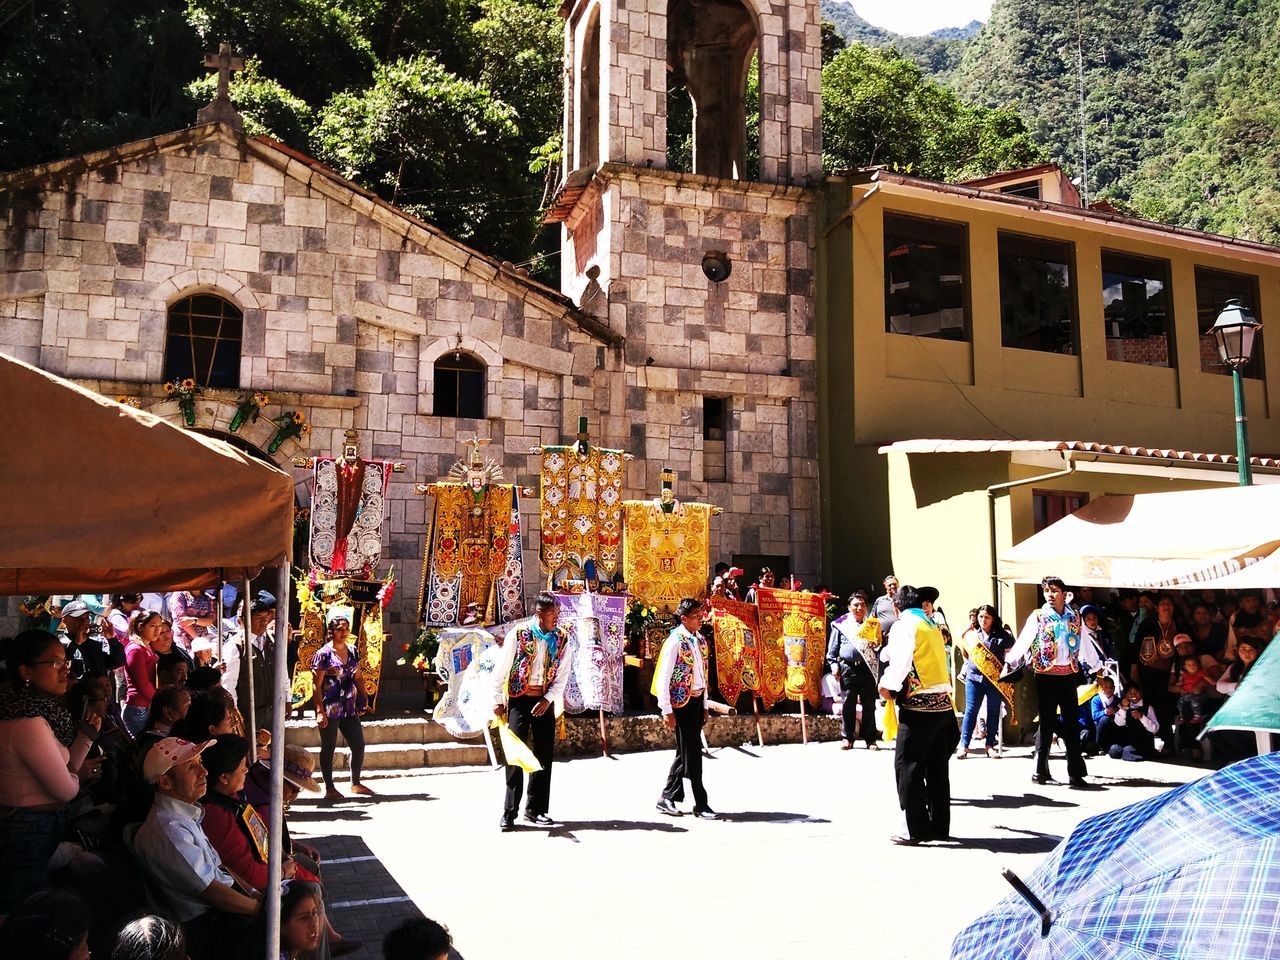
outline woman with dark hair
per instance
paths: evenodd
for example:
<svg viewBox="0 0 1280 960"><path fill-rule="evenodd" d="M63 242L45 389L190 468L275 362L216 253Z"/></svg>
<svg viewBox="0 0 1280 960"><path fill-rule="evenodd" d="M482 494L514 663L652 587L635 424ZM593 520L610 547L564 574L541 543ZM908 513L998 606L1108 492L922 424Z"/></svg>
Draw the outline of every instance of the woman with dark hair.
<svg viewBox="0 0 1280 960"><path fill-rule="evenodd" d="M126 689L123 712L124 724L131 736L137 737L144 728L152 699L156 692L158 657L152 646L160 633L162 618L155 612L145 612L133 620L130 626L128 640L125 650L126 670Z"/></svg>
<svg viewBox="0 0 1280 960"><path fill-rule="evenodd" d="M321 947L325 936L325 914L319 886L313 882L294 880L285 883L281 899L280 960L311 960L322 955Z"/></svg>
<svg viewBox="0 0 1280 960"><path fill-rule="evenodd" d="M185 717L191 705L191 694L183 687L167 687L158 691L153 698L144 729L137 739L141 742L147 740L153 743L170 736L173 726Z"/></svg>
<svg viewBox="0 0 1280 960"><path fill-rule="evenodd" d="M167 919L157 916L146 916L127 925L120 932L109 960L186 960L187 954L185 937L181 926Z"/></svg>
<svg viewBox="0 0 1280 960"><path fill-rule="evenodd" d="M141 607L142 595L137 593L111 595L111 604L106 617L118 641L123 644L127 643L130 635L132 622Z"/></svg>
<svg viewBox="0 0 1280 960"><path fill-rule="evenodd" d="M79 896L60 890L49 890L35 893L22 902L8 915L0 929L0 956L17 960L89 960L88 935L92 919L89 908Z"/></svg>
<svg viewBox="0 0 1280 960"><path fill-rule="evenodd" d="M79 724L59 701L67 692L70 664L60 639L42 630L30 630L6 642L4 652L10 685L0 693L0 808L6 812L0 818L0 916L8 912L26 896L45 885L49 860L64 835L68 803L78 795L82 778L96 777L99 761L85 761L102 722L96 713L86 712Z"/></svg>
<svg viewBox="0 0 1280 960"><path fill-rule="evenodd" d="M314 705L321 738L321 767L326 787L325 800L339 800L344 797L333 784L333 760L338 735L340 731L351 752L352 793L371 797L373 791L360 782L364 752L364 739L360 716L367 711L364 680L359 657L348 645L353 611L348 607L332 607L327 617L326 643L314 656L311 664L314 694Z"/></svg>
<svg viewBox="0 0 1280 960"><path fill-rule="evenodd" d="M1005 655L1015 642L999 618L993 606L985 604L976 610L977 626L966 631L961 639L960 648L965 660L959 678L965 685L966 705L961 730L961 739L957 754L958 759L966 759L979 711L985 707L985 749L988 757L1000 757L998 737L1003 697L990 678L981 669L977 661L979 657L989 664L994 663L996 677L1003 664ZM978 651L979 646L987 652Z"/></svg>
<svg viewBox="0 0 1280 960"><path fill-rule="evenodd" d="M213 738L237 734L233 728L228 703L219 695L220 691L215 689L194 696L184 717L172 726L171 735L194 742L203 742Z"/></svg>

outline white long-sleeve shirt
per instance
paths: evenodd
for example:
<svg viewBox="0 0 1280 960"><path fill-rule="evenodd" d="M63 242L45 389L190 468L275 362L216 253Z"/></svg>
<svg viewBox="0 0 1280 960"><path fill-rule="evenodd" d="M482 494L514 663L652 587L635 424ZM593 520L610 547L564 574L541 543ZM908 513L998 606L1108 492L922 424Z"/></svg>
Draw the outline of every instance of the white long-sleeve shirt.
<svg viewBox="0 0 1280 960"><path fill-rule="evenodd" d="M706 669L701 652L700 638L680 625L671 632L664 642L655 672L656 695L661 713L665 715L672 713L673 709L670 696L670 681L678 658L679 648L684 644L691 644L694 653L692 675L690 681L690 697L703 695L706 691Z"/></svg>
<svg viewBox="0 0 1280 960"><path fill-rule="evenodd" d="M1126 726L1129 716L1129 710L1137 709L1144 711L1141 721L1142 726L1150 733L1154 735L1159 731L1159 722L1156 716L1154 706L1148 706L1144 703L1136 705L1131 705L1129 709L1118 709L1113 719L1115 724L1121 727Z"/></svg>
<svg viewBox="0 0 1280 960"><path fill-rule="evenodd" d="M507 702L507 681L512 671L518 651L519 643L517 635L521 630L531 629L536 646L529 676L532 684L546 686L543 697L551 703L562 697L572 670L574 650L572 638L567 630L560 630L561 643L564 648L556 674L548 686L542 678L535 680L536 668L539 662L542 666L541 677L544 678L549 664L547 643L539 634L536 618L527 618L516 623L506 633L495 664L492 681L492 697L495 706L505 706Z"/></svg>

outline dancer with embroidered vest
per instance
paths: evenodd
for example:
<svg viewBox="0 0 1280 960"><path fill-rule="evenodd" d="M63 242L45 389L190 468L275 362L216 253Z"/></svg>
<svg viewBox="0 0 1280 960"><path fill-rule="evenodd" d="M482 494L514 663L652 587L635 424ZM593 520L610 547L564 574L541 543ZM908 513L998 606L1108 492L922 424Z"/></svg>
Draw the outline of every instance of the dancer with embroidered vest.
<svg viewBox="0 0 1280 960"><path fill-rule="evenodd" d="M526 823L543 828L555 823L548 815L555 732L555 701L562 696L569 679L572 662L572 637L559 626L560 604L553 594L543 591L535 602L535 617L520 622L507 632L493 672L495 715L506 719L512 732L532 749L542 768L529 774L528 795L524 816ZM503 833L513 830L524 787L524 771L517 765L507 765L504 809L500 824Z"/></svg>
<svg viewBox="0 0 1280 960"><path fill-rule="evenodd" d="M675 805L684 799L684 779L689 779L694 801L693 815L703 819L717 819L709 805L702 779L702 752L701 733L707 714L708 645L700 630L704 616L703 601L685 597L675 609L679 624L664 641L655 671L653 690L667 726L675 732L676 753L657 807L659 811L669 816L682 816L682 811Z"/></svg>
<svg viewBox="0 0 1280 960"><path fill-rule="evenodd" d="M1004 676L1023 666L1030 666L1034 674L1039 714L1038 735L1035 753L1036 770L1031 780L1038 784L1054 783L1049 771L1049 752L1059 711L1073 730L1079 710L1077 688L1082 665L1092 674L1102 668L1100 654L1094 642L1084 642L1080 615L1070 604L1064 581L1055 576L1046 576L1040 584L1046 603L1030 615L1005 661ZM1087 770L1079 738L1073 735L1062 737L1066 749L1069 781L1072 787L1085 787Z"/></svg>
<svg viewBox="0 0 1280 960"><path fill-rule="evenodd" d="M911 846L931 841L949 839L950 821L949 762L959 739L947 662L946 644L940 628L922 608L924 601L936 602L938 594L935 588L902 585L893 597L897 616L889 632L879 690L881 697L895 702L898 725L894 763L900 806L905 816L906 832L890 838L895 844Z"/></svg>

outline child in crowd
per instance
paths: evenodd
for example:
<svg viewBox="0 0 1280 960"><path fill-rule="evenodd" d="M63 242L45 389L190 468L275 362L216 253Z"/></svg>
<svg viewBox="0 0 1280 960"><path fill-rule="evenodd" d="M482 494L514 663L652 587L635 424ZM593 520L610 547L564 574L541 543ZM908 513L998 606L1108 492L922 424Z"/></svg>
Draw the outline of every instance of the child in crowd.
<svg viewBox="0 0 1280 960"><path fill-rule="evenodd" d="M1183 657L1170 679L1170 691L1179 695L1177 701L1178 717L1174 724L1201 726L1205 719L1205 693L1214 686L1199 655L1193 653Z"/></svg>
<svg viewBox="0 0 1280 960"><path fill-rule="evenodd" d="M207 637L199 637L192 641L192 656L196 668L205 667L217 667L217 662L214 656L214 645L212 640Z"/></svg>
<svg viewBox="0 0 1280 960"><path fill-rule="evenodd" d="M1088 703L1090 722L1089 735L1084 743L1085 751L1093 754L1107 752L1115 740L1116 734L1114 717L1120 708L1121 699L1116 693L1114 680L1107 675L1098 679L1098 692Z"/></svg>
<svg viewBox="0 0 1280 960"><path fill-rule="evenodd" d="M1135 682L1126 687L1125 694L1114 717L1115 729L1115 739L1109 747L1108 751L1110 758L1130 761L1143 761L1155 755L1154 737L1160 727L1154 707L1145 703L1141 687Z"/></svg>

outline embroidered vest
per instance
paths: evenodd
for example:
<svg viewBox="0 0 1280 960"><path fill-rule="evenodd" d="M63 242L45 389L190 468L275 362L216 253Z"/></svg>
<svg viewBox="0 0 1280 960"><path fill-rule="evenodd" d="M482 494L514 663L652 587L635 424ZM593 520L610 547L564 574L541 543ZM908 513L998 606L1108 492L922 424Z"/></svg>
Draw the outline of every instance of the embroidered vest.
<svg viewBox="0 0 1280 960"><path fill-rule="evenodd" d="M1081 641L1081 621L1078 613L1072 607L1066 607L1061 618L1047 615L1043 608L1037 612L1037 631L1031 647L1031 660L1033 671L1040 673L1074 673L1078 668L1078 658ZM1055 667L1059 642L1066 642L1069 658L1069 667Z"/></svg>
<svg viewBox="0 0 1280 960"><path fill-rule="evenodd" d="M512 667L508 680L508 697L522 696L529 687L529 678L537 648L537 641L531 626L517 630L515 641L517 645ZM554 657L548 652L543 688L546 689L551 687L565 652L567 641L563 633L557 628L554 634L558 637Z"/></svg>
<svg viewBox="0 0 1280 960"><path fill-rule="evenodd" d="M683 707L691 700L694 671L694 648L683 633L678 636L678 646L675 654L676 660L672 670L670 681L670 700L673 708ZM707 666L708 646L705 638L700 633L697 637L698 643L698 653L702 659L703 673L705 681Z"/></svg>
<svg viewBox="0 0 1280 960"><path fill-rule="evenodd" d="M921 693L925 688L941 686L950 682L947 666L947 654L945 641L938 626L916 611L904 611L903 616L912 615L917 619L912 668L907 678L903 706L916 709L930 709L938 705L925 700L937 700L943 707L949 707L950 697L945 693L938 695Z"/></svg>

